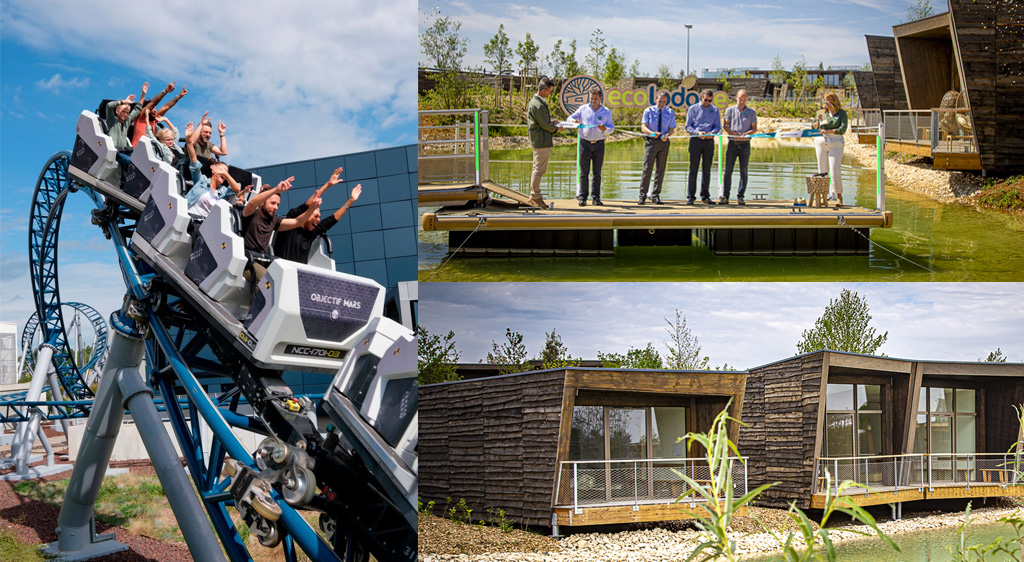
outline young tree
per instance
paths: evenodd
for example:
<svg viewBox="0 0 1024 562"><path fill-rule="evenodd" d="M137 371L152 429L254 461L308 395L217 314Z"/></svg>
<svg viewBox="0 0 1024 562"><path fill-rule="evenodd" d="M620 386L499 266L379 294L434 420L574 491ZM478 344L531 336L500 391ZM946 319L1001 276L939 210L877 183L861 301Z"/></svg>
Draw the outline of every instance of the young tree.
<svg viewBox="0 0 1024 562"><path fill-rule="evenodd" d="M453 20L448 16L437 19L421 36L420 41L422 50L429 64L435 69L460 71L462 62L467 50L468 38L460 37L459 32L462 22Z"/></svg>
<svg viewBox="0 0 1024 562"><path fill-rule="evenodd" d="M788 78L787 83L791 85L798 93L799 99L803 98L808 83L807 62L806 60L802 55L801 60L794 64L793 69Z"/></svg>
<svg viewBox="0 0 1024 562"><path fill-rule="evenodd" d="M697 336L693 334L686 324L686 319L678 309L675 312L675 322L665 318L667 325L665 329L670 341L664 342L668 349L665 360L666 368L684 370L708 370L709 357L701 357L701 348Z"/></svg>
<svg viewBox="0 0 1024 562"><path fill-rule="evenodd" d="M988 356L984 360L980 359L978 361L991 362L997 362L1004 363L1007 361L1007 357L1002 353L1000 348L997 348L994 352L990 352Z"/></svg>
<svg viewBox="0 0 1024 562"><path fill-rule="evenodd" d="M421 385L461 380L456 370L456 365L459 359L460 355L455 346L454 332L450 331L444 337L437 335L432 335L421 325L418 329L418 383Z"/></svg>
<svg viewBox="0 0 1024 562"><path fill-rule="evenodd" d="M562 51L562 41L560 38L555 44L551 52L546 56L546 60L551 70L551 76L554 78L568 78L581 73L581 69L576 57L576 43L575 39L570 42L566 51Z"/></svg>
<svg viewBox="0 0 1024 562"><path fill-rule="evenodd" d="M605 66L605 62L607 50L607 45L602 32L599 28L592 33L592 37L590 41L590 51L584 61L586 70L593 76L598 77L602 76Z"/></svg>
<svg viewBox="0 0 1024 562"><path fill-rule="evenodd" d="M608 85L613 85L618 83L626 74L625 59L625 55L617 51L616 47L611 47L605 62L603 77L604 83Z"/></svg>
<svg viewBox="0 0 1024 562"><path fill-rule="evenodd" d="M627 72L627 77L634 79L639 77L640 73L639 60L635 58L633 62L630 66Z"/></svg>
<svg viewBox="0 0 1024 562"><path fill-rule="evenodd" d="M580 362L578 359L574 360L568 351L561 337L556 333L556 329L551 332L546 334L546 339L544 348L538 358L542 363L542 369L554 369L558 368L579 366Z"/></svg>
<svg viewBox="0 0 1024 562"><path fill-rule="evenodd" d="M504 366L498 370L501 375L527 371L531 369L530 365L527 360L527 350L523 340L523 335L506 328L506 341L500 345L492 340L492 351L487 354L487 363Z"/></svg>
<svg viewBox="0 0 1024 562"><path fill-rule="evenodd" d="M520 68L531 68L537 65L539 47L532 39L530 33L526 33L525 41L517 43L516 52L519 55Z"/></svg>
<svg viewBox="0 0 1024 562"><path fill-rule="evenodd" d="M625 355L614 353L604 354L598 351L598 359L602 362L602 366L606 368L651 369L664 369L664 363L658 351L654 348L653 344L649 342L644 349L630 348Z"/></svg>
<svg viewBox="0 0 1024 562"><path fill-rule="evenodd" d="M866 299L847 289L843 289L838 299L831 299L822 316L816 320L814 328L803 332L801 341L797 345L797 353L806 353L824 349L866 354L872 354L887 341L887 332L877 336L875 329L869 326L871 317Z"/></svg>
<svg viewBox="0 0 1024 562"><path fill-rule="evenodd" d="M500 74L504 70L508 70L510 66L511 60L512 52L509 46L509 37L505 34L503 24L499 24L499 30L484 47L485 61L492 65L496 74Z"/></svg>
<svg viewBox="0 0 1024 562"><path fill-rule="evenodd" d="M678 81L673 79L673 72L670 65L666 64L660 64L657 68L656 76L658 81L658 87L669 90L673 90L680 85Z"/></svg>
<svg viewBox="0 0 1024 562"><path fill-rule="evenodd" d="M906 18L903 23L912 22L932 16L935 12L931 4L930 0L918 0L917 2L909 7L906 14Z"/></svg>
<svg viewBox="0 0 1024 562"><path fill-rule="evenodd" d="M771 65L771 71L769 74L770 82L780 84L785 83L788 76L783 60L780 55L776 55L772 60Z"/></svg>

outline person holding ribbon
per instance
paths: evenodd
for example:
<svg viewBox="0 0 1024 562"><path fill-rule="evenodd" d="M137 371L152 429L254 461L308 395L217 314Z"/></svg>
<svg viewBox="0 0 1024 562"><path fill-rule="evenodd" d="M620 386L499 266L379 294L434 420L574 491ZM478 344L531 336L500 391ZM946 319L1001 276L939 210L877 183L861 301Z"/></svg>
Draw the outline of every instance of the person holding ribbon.
<svg viewBox="0 0 1024 562"><path fill-rule="evenodd" d="M660 197L667 162L670 143L669 139L676 129L676 119L675 112L667 106L669 94L667 90L659 90L656 95L656 104L645 109L642 119L641 130L647 137L644 152L644 160L638 204L643 206L646 201L651 178L651 174L656 164L657 168L654 179L654 188L651 192L651 202L658 205L662 204Z"/></svg>
<svg viewBox="0 0 1024 562"><path fill-rule="evenodd" d="M602 105L603 95L601 88L595 85L589 91L590 103L579 107L567 120L580 124L579 131L580 142L578 151L579 179L577 194L579 206L585 206L588 196L592 196L594 205L603 205L601 198L601 173L605 149L605 139L614 129L612 114L608 108ZM588 191L588 183L591 167L593 163L593 180Z"/></svg>

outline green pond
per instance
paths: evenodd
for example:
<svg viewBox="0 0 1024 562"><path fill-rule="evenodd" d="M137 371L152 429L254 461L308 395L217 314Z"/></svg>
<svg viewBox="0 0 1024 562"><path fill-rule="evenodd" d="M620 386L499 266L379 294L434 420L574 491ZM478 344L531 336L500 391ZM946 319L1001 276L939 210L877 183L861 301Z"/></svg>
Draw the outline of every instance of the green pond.
<svg viewBox="0 0 1024 562"><path fill-rule="evenodd" d="M894 212L894 227L871 229L872 249L867 256L717 256L695 239L691 247L616 247L613 257L533 257L453 258L446 261L448 232L419 232L419 278L423 281L576 281L580 280L633 281L1017 281L1024 277L1024 221L1003 213L961 205L940 203L920 194L886 184L886 210ZM817 172L814 149L809 140L758 143L751 152L748 192L767 192L769 199L790 199L806 195L805 177ZM602 198L636 201L642 169L643 139L608 144L603 173ZM531 150L491 151L490 176L494 182L528 193ZM542 188L548 199L571 199L575 197L574 145L554 148ZM870 208L876 208L876 171L855 166L847 154L843 164L844 203ZM685 200L687 191L688 159L685 142L675 141L672 146L661 198L668 200ZM710 193L717 199L717 155ZM733 197L738 185L738 165L733 178ZM420 214L434 209L420 208Z"/></svg>
<svg viewBox="0 0 1024 562"><path fill-rule="evenodd" d="M956 526L934 530L911 533L892 538L899 547L901 552L897 552L881 539L871 538L843 543L837 546L837 562L949 562L956 560L947 549L960 544L959 530ZM1012 526L1001 523L973 524L969 526L964 546L987 545L999 538L1007 539L1016 538ZM988 562L1001 562L1015 560L1012 556L1005 554L990 554L984 559ZM782 558L758 557L750 562L776 562Z"/></svg>

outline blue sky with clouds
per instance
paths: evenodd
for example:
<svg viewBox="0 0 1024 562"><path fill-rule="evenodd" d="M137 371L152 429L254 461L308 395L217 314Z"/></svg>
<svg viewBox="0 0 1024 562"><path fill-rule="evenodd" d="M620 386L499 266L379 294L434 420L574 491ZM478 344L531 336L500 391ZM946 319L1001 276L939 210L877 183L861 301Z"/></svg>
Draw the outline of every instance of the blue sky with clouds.
<svg viewBox="0 0 1024 562"><path fill-rule="evenodd" d="M0 139L0 320L24 324L33 310L27 266L27 224L32 193L43 165L54 152L72 149L76 119L83 109L95 110L100 99L138 95L143 82L149 80L151 95L172 81L189 92L167 116L181 130L209 109L213 120L227 123L230 162L243 168L415 143L415 15L412 1L389 2L316 0L294 4L265 0L197 4L182 2L97 2L4 0L0 9ZM88 303L105 315L119 306L124 292L110 243L89 222L90 205L84 196L71 196L62 219L59 261L62 298Z"/></svg>
<svg viewBox="0 0 1024 562"><path fill-rule="evenodd" d="M507 2L491 0L464 2L420 0L420 30L430 26L436 18L446 16L462 22L461 32L469 41L465 64L484 67L483 47L503 23L512 48L529 33L540 47L542 56L550 53L555 42L562 38L563 50L572 39L577 41L577 60L582 63L588 50L592 32L599 27L608 44L626 55L627 67L635 59L640 61L641 74L654 76L659 65L666 64L676 73L686 67L686 24L694 25L690 33L690 70L699 73L702 68L770 67L774 56L780 55L788 69L803 56L811 65L840 66L861 65L869 61L864 35L892 35L892 26L902 22L914 0L799 0L748 2L713 1L671 2L644 0L536 2ZM937 14L947 10L946 0L930 0Z"/></svg>
<svg viewBox="0 0 1024 562"><path fill-rule="evenodd" d="M556 329L572 356L596 360L598 351L624 353L631 347L642 348L650 341L665 355L666 319L673 319L678 308L713 366L728 365L744 369L762 365L794 355L803 330L811 329L831 299L836 299L845 287L866 298L872 317L871 325L880 333L888 331L888 339L878 352L900 359L974 361L999 348L1010 361L1024 363L1024 283L875 283L861 284L803 283L424 283L420 284L420 321L431 334L444 334L453 329L463 363L485 359L493 341L504 343L506 327L522 333L531 359L542 350L546 333Z"/></svg>

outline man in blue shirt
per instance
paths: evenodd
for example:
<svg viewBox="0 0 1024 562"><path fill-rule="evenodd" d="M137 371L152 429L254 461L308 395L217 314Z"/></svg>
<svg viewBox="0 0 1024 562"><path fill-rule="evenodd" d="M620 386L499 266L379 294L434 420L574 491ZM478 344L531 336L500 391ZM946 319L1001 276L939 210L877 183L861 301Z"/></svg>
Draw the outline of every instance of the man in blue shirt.
<svg viewBox="0 0 1024 562"><path fill-rule="evenodd" d="M660 90L656 95L656 105L646 108L643 114L641 128L642 132L647 135L644 153L644 160L638 204L645 205L653 167L657 164L657 169L654 180L654 188L651 192L651 201L655 204L662 204L660 197L667 161L670 143L669 138L676 129L676 117L674 111L666 106L668 102L668 91Z"/></svg>
<svg viewBox="0 0 1024 562"><path fill-rule="evenodd" d="M690 162L688 188L688 205L693 205L695 200L698 166L702 166L701 200L706 204L711 205L715 204L710 197L711 164L714 152L714 135L721 130L719 109L712 105L713 93L711 89L706 89L701 92L701 103L690 106L688 110L685 128L690 135L689 154Z"/></svg>
<svg viewBox="0 0 1024 562"><path fill-rule="evenodd" d="M588 192L593 196L593 205L604 205L601 201L601 172L604 156L606 136L614 130L612 115L609 109L602 105L603 96L600 86L593 86L590 91L590 103L579 107L568 119L586 126L578 129L580 140L578 159L579 171L579 181L577 195L579 206L584 206L588 197ZM588 178L590 173L591 163L593 161L593 181L588 191Z"/></svg>
<svg viewBox="0 0 1024 562"><path fill-rule="evenodd" d="M723 130L729 135L729 143L726 153L723 192L718 204L728 205L731 188L731 175L738 156L740 165L740 181L736 200L738 205L745 205L744 197L748 179L748 166L751 149L749 136L757 132L757 116L753 109L746 105L748 97L746 90L742 89L737 92L737 105L728 108L725 113Z"/></svg>

